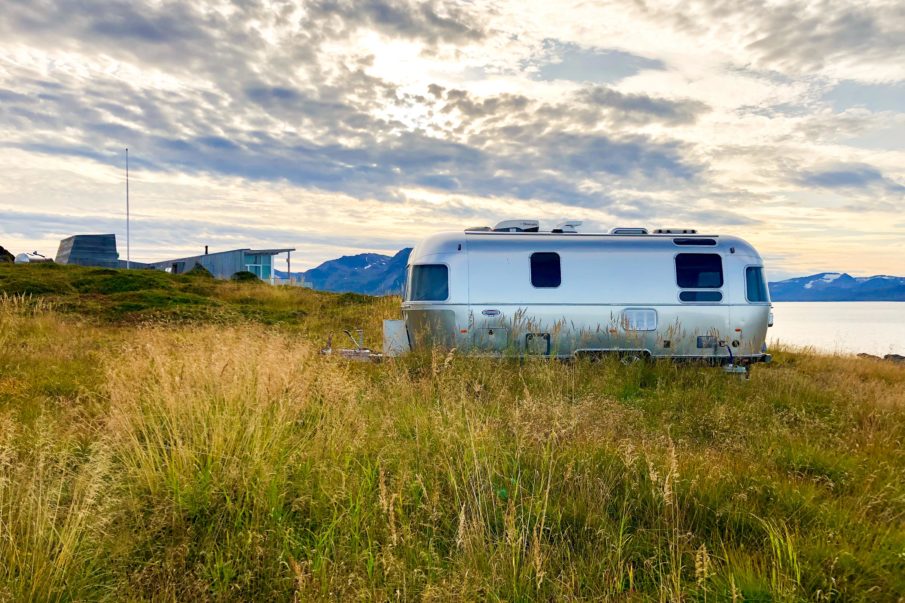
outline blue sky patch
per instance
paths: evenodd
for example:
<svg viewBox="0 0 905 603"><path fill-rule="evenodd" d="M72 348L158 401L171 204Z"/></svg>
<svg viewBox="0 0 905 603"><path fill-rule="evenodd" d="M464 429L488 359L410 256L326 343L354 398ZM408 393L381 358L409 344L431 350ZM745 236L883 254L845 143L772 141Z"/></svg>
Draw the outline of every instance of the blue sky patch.
<svg viewBox="0 0 905 603"><path fill-rule="evenodd" d="M554 57L550 62L543 65L538 69L537 78L544 80L565 80L600 83L612 83L633 75L643 70L664 70L665 66L664 62L617 50L586 48L570 43L566 43L550 40L545 43L545 47Z"/></svg>
<svg viewBox="0 0 905 603"><path fill-rule="evenodd" d="M843 111L847 109L858 107L865 108L874 112L884 111L905 112L905 82L886 84L868 84L847 80L839 83L823 95L823 100L831 103L835 111Z"/></svg>

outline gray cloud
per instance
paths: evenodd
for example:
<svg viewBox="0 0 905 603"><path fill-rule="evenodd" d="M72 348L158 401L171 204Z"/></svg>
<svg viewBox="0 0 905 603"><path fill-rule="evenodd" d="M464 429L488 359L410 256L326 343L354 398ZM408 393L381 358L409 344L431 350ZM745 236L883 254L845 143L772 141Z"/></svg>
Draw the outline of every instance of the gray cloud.
<svg viewBox="0 0 905 603"><path fill-rule="evenodd" d="M192 4L169 2L158 5L142 4L119 0L96 2L77 0L11 0L4 5L3 14L0 18L0 33L7 39L17 39L46 44L50 47L77 51L88 48L99 50L112 56L176 64L189 61L202 48L225 50L213 33L226 26L225 21L214 13L203 15L194 9Z"/></svg>
<svg viewBox="0 0 905 603"><path fill-rule="evenodd" d="M298 10L290 4L253 2L232 5L230 14L196 4L93 3L82 0L12 1L0 19L0 34L27 44L120 59L135 68L159 71L180 81L180 86L155 86L100 69L48 71L10 65L0 93L0 133L4 134L2 145L50 155L75 156L106 163L118 162L122 147L129 146L134 168L170 172L232 176L255 180L286 181L304 187L397 203L404 188L421 187L467 195L547 200L578 207L603 208L624 219L640 220L662 215L695 222L715 219L713 212L694 215L685 207L614 198L608 191L622 187L664 190L697 185L703 166L688 159L691 149L662 133L657 139L632 133L637 126L651 124L669 126L692 123L709 108L701 102L624 93L603 85L587 85L555 102L544 102L519 94L478 95L433 84L414 94L367 73L371 56L331 56L324 45L370 30L422 42L428 54L441 44L468 45L489 35L477 18L465 9L437 3L323 1L308 3ZM593 79L618 79L642 69L664 69L663 63L621 52L592 50L551 42L548 76L568 77L572 69L586 68L597 73ZM434 123L429 131L385 117L382 109L391 105L406 112L451 118L449 125ZM469 219L477 214L468 206L451 202L446 212ZM279 39L278 50L261 33L269 27ZM734 224L741 218L727 211L721 221Z"/></svg>
<svg viewBox="0 0 905 603"><path fill-rule="evenodd" d="M306 8L309 17L317 20L321 19L347 33L359 27L365 27L400 37L421 39L430 43L447 42L454 43L480 40L486 36L479 20L452 5L436 2L394 2L383 0L352 1L348 0L323 0L309 4Z"/></svg>
<svg viewBox="0 0 905 603"><path fill-rule="evenodd" d="M801 69L818 69L841 57L855 53L867 58L887 58L905 52L905 6L892 4L882 7L873 7L846 5L825 1L816 4L815 10L806 12L796 5L774 6L768 9L756 7L761 19L761 36L749 45L749 49L759 54L763 62L791 66Z"/></svg>
<svg viewBox="0 0 905 603"><path fill-rule="evenodd" d="M422 94L402 94L391 84L366 74L361 65L332 64L333 76L314 89L286 77L263 80L256 57L241 57L245 63L219 74L216 45L207 51L199 48L189 62L203 62L212 81L202 79L199 86L176 89L149 88L98 72L85 79L61 72L52 86L23 67L11 72L10 79L20 82L15 91L5 91L0 111L0 127L10 133L3 145L49 154L73 155L107 162L126 145L132 149L136 168L218 174L264 180L285 180L301 186L393 201L399 187L421 186L470 194L538 198L585 206L606 206L610 198L578 187L579 178L602 178L667 186L672 179L692 180L698 168L686 161L680 144L621 134L625 125L654 122L669 124L690 122L707 107L699 103L623 94L602 86L588 87L557 104L541 103L520 95L473 96L465 91L429 85ZM387 101L403 108L426 107L439 114L455 114L460 124L454 129L430 134L375 115ZM326 73L317 60L295 66L312 74ZM422 10L419 16L437 27L449 25L429 19ZM392 19L393 11L367 18ZM201 33L195 39L209 39L215 33ZM416 22L405 21L406 32ZM143 29L138 41L148 41Z"/></svg>
<svg viewBox="0 0 905 603"><path fill-rule="evenodd" d="M668 124L693 123L699 115L707 111L708 107L702 102L690 100L681 100L677 101L651 97L643 94L624 94L609 88L598 86L580 91L576 96L578 100L583 101L590 106L595 106L605 110L610 110L612 118L623 122L628 121L633 123L657 121Z"/></svg>
<svg viewBox="0 0 905 603"><path fill-rule="evenodd" d="M662 123L672 125L692 122L710 109L702 102L685 99L674 100L653 97L642 94L626 94L605 86L587 86L569 95L561 103L546 103L536 102L522 95L503 94L489 97L476 98L463 90L446 90L433 84L429 91L435 96L446 100L441 109L444 114L456 111L468 121L488 119L522 125L527 121L543 121L546 127L570 128L579 125L583 128L603 124L613 128L651 123Z"/></svg>
<svg viewBox="0 0 905 603"><path fill-rule="evenodd" d="M824 169L805 173L801 175L800 182L806 185L832 189L861 189L878 187L888 192L900 194L905 193L905 185L900 184L884 176L881 171L871 166L863 164L841 164Z"/></svg>
<svg viewBox="0 0 905 603"><path fill-rule="evenodd" d="M698 36L717 34L726 21L745 23L744 40L756 66L786 73L810 74L836 62L847 61L884 63L897 60L905 53L905 6L901 3L844 3L822 0L806 2L770 3L736 2L732 0L708 0L703 2L687 3L667 8L656 2L637 0L634 5L644 14L679 30Z"/></svg>

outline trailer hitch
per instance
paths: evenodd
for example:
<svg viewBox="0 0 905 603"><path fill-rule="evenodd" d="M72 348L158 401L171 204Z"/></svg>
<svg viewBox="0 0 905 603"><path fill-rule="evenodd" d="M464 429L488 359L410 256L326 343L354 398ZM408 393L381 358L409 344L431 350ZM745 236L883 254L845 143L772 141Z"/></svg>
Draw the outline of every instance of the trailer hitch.
<svg viewBox="0 0 905 603"><path fill-rule="evenodd" d="M733 353L730 344L729 346L725 340L719 340L719 346L727 349L729 356L729 363L722 367L725 372L732 374L744 375L746 380L750 379L750 363L747 363L736 365Z"/></svg>
<svg viewBox="0 0 905 603"><path fill-rule="evenodd" d="M378 361L382 359L382 354L373 352L371 349L364 347L364 334L363 329L347 329L342 331L352 342L355 348L344 348L334 349L332 344L333 340L332 332L328 337L327 346L321 349L321 355L337 355L349 359L359 361Z"/></svg>

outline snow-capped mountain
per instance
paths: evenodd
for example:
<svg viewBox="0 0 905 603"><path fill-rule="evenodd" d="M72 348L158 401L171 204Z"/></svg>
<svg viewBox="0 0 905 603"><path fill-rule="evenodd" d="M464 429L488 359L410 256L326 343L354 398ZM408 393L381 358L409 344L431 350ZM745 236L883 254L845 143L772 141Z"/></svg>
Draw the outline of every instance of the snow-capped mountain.
<svg viewBox="0 0 905 603"><path fill-rule="evenodd" d="M905 277L878 275L866 277L853 277L846 273L828 272L769 283L771 298L774 301L905 301Z"/></svg>
<svg viewBox="0 0 905 603"><path fill-rule="evenodd" d="M325 262L318 266L305 272L300 273L306 285L314 289L335 292L352 292L373 295L397 294L401 292L405 274L405 267L412 248L405 248L393 256L389 256L375 253L369 253L347 256ZM275 271L276 276L285 278L287 273L280 271Z"/></svg>

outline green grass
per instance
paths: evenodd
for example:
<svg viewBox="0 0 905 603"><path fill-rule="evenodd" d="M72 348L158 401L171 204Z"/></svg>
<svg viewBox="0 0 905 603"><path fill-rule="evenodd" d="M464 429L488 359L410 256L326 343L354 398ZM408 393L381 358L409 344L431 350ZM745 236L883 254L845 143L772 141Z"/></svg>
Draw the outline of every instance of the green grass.
<svg viewBox="0 0 905 603"><path fill-rule="evenodd" d="M272 287L260 282L237 282L216 280L202 273L174 275L154 270L137 270L131 271L50 264L17 265L0 263L0 291L8 295L35 296L52 305L56 311L98 324L121 327L152 323L197 324L201 323L230 324L249 322L279 326L288 330L313 329L320 334L356 326L368 327L369 345L380 346L380 317L366 309L376 307L382 312L392 311L393 298L378 298L350 293L337 295L293 287Z"/></svg>
<svg viewBox="0 0 905 603"><path fill-rule="evenodd" d="M399 301L172 275L39 266L0 268L0 291L41 293L0 300L0 600L424 600L899 601L905 592L905 369L890 363L779 350L774 365L757 367L749 382L705 366L653 363L516 361L473 358L440 351L377 364L359 364L317 354L329 333L361 326L376 346L381 318L396 316Z"/></svg>

